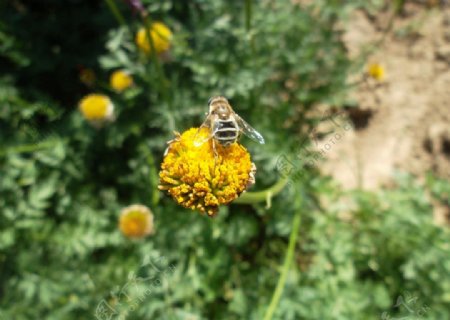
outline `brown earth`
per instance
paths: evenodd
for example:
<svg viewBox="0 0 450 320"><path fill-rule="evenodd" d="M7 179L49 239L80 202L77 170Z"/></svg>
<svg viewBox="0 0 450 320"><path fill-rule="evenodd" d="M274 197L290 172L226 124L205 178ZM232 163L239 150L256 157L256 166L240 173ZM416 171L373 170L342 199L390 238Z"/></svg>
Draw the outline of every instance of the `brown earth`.
<svg viewBox="0 0 450 320"><path fill-rule="evenodd" d="M392 28L386 32L390 17L389 12L372 16L360 11L355 11L344 35L344 40L352 57L356 57L369 45L386 36L369 59L369 63L374 62L379 63L385 68L386 76L382 82L372 79L364 80L352 96L358 108L350 110L349 115L355 124L354 128L342 133L342 137L332 145L327 137L320 141L319 148L323 148L327 142L329 150L325 152L326 161L322 167L324 172L331 175L346 189L358 187L369 189L375 189L392 184L395 172L409 172L423 179L428 171L440 177L450 178L450 8L439 7L429 8L416 4L407 3L402 14L393 20ZM450 209L441 207L434 210L438 220L444 219Z"/></svg>
<svg viewBox="0 0 450 320"><path fill-rule="evenodd" d="M395 171L404 171L423 176L426 172L431 171L442 177L450 178L450 8L425 9L420 6L411 5L405 8L406 14L395 19L393 27L369 61L379 63L386 69L386 77L381 83L371 78L362 83L356 91L353 98L357 103L357 109L351 109L349 114L355 125L355 129L347 132L343 138L335 143L326 154L327 160L323 167L324 171L332 175L346 188L360 187L371 189L377 188L391 182ZM354 12L352 20L344 36L350 56L357 56L361 50L382 37L384 27L388 20L388 13L372 18L361 12ZM326 143L326 138L321 143Z"/></svg>

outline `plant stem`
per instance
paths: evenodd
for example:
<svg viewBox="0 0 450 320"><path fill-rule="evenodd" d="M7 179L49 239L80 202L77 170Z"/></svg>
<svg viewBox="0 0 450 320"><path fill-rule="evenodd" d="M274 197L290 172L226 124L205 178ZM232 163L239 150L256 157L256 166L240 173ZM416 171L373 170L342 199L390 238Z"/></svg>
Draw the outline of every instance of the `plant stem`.
<svg viewBox="0 0 450 320"><path fill-rule="evenodd" d="M252 22L251 24L252 18L252 0L246 0L245 3L245 25L247 34L249 38L251 53L252 57L254 57L255 53L255 49L253 35L251 32L252 26Z"/></svg>
<svg viewBox="0 0 450 320"><path fill-rule="evenodd" d="M168 82L161 64L157 56L153 39L150 32L152 24L152 22L148 14L143 16L144 26L145 30L147 39L150 45L150 53L152 61L157 71L159 78L158 86L160 93L165 101L168 101L167 86Z"/></svg>
<svg viewBox="0 0 450 320"><path fill-rule="evenodd" d="M155 207L158 205L159 201L159 191L157 187L158 183L158 175L156 170L154 158L152 153L149 151L147 159L148 164L150 168L150 175L149 173L152 192L151 197L152 206Z"/></svg>
<svg viewBox="0 0 450 320"><path fill-rule="evenodd" d="M286 255L282 269L276 288L272 297L271 302L267 310L265 315L264 320L271 320L281 297L286 281L288 272L294 255L296 242L301 219L301 213L299 209L295 215L293 219L292 225L293 225L290 235L289 242L287 250Z"/></svg>
<svg viewBox="0 0 450 320"><path fill-rule="evenodd" d="M263 201L270 201L271 198L281 192L288 182L288 177L283 177L272 186L264 190L256 192L246 192L242 194L239 198L234 201L234 203L247 204L254 204Z"/></svg>
<svg viewBox="0 0 450 320"><path fill-rule="evenodd" d="M245 3L245 15L246 31L249 32L251 27L251 25L252 5L251 1L253 0L246 0Z"/></svg>
<svg viewBox="0 0 450 320"><path fill-rule="evenodd" d="M117 6L114 0L105 0L110 10L120 25L125 26L126 26L126 22L120 11Z"/></svg>
<svg viewBox="0 0 450 320"><path fill-rule="evenodd" d="M255 64L255 44L252 31L252 1L254 0L245 0L245 26L248 39L250 48L250 53L252 58L250 64L251 62L251 68L253 72L256 69ZM257 97L257 95L254 88L252 88L249 93L249 103L253 108L257 108L256 95ZM254 72L251 73L255 74Z"/></svg>

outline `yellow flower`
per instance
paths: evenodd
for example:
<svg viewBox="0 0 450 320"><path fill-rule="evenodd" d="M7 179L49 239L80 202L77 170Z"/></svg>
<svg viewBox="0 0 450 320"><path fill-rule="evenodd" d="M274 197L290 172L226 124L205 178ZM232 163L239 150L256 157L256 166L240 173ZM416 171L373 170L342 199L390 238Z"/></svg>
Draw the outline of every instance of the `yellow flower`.
<svg viewBox="0 0 450 320"><path fill-rule="evenodd" d="M235 143L225 148L219 144L215 144L217 155L215 156L211 139L200 146L195 145L193 140L198 128L192 128L177 137L170 144L161 166L159 189L168 191L175 201L184 207L206 213L211 216L217 213L219 205L228 204L237 198L251 182L250 175L253 170L250 155L242 145ZM209 134L209 129L205 128L198 132L200 136L206 138Z"/></svg>
<svg viewBox="0 0 450 320"><path fill-rule="evenodd" d="M101 122L105 120L111 120L113 115L114 106L108 96L100 94L91 94L86 96L81 100L79 104L79 108L86 120L94 122Z"/></svg>
<svg viewBox="0 0 450 320"><path fill-rule="evenodd" d="M377 63L373 63L369 65L367 71L368 75L378 81L383 81L385 77L385 70L383 66Z"/></svg>
<svg viewBox="0 0 450 320"><path fill-rule="evenodd" d="M120 93L121 92L127 89L133 85L133 79L130 74L123 70L117 70L111 74L110 79L110 85L115 91Z"/></svg>
<svg viewBox="0 0 450 320"><path fill-rule="evenodd" d="M149 29L150 36L153 41L154 48L157 54L167 51L169 49L172 36L171 30L164 24L160 22L154 22ZM140 49L146 53L151 53L152 49L147 37L147 33L145 28L141 28L136 35L135 41L137 45Z"/></svg>
<svg viewBox="0 0 450 320"><path fill-rule="evenodd" d="M119 220L119 227L121 231L126 237L133 238L141 238L153 233L154 232L153 215L149 208L142 205L136 204L122 209L121 214Z"/></svg>

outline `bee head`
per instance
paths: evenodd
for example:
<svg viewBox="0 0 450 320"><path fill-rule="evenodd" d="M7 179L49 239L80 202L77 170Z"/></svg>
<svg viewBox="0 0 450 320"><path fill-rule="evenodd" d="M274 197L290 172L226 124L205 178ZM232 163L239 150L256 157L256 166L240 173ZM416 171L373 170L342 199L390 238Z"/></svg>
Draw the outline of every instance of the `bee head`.
<svg viewBox="0 0 450 320"><path fill-rule="evenodd" d="M220 119L225 120L229 118L230 112L230 107L228 101L225 97L221 96L215 96L217 97L212 97L208 102L209 106L209 110L210 114L215 115L217 115Z"/></svg>

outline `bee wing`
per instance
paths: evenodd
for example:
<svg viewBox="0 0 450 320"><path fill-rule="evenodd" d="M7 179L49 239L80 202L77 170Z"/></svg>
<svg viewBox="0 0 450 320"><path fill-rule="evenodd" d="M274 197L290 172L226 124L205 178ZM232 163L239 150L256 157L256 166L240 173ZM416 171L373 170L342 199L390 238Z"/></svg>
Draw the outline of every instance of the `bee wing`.
<svg viewBox="0 0 450 320"><path fill-rule="evenodd" d="M214 136L215 132L213 132L211 126L211 122L210 115L208 115L204 122L202 124L197 131L194 137L194 144L197 148L198 147L202 145L209 140ZM210 132L208 136L204 137L199 134L200 132L203 128L209 128L210 130Z"/></svg>
<svg viewBox="0 0 450 320"><path fill-rule="evenodd" d="M266 142L265 141L262 135L252 127L238 115L234 114L235 118L239 126L241 131L250 138L260 143L260 144L264 144Z"/></svg>

